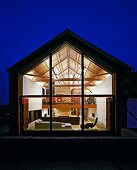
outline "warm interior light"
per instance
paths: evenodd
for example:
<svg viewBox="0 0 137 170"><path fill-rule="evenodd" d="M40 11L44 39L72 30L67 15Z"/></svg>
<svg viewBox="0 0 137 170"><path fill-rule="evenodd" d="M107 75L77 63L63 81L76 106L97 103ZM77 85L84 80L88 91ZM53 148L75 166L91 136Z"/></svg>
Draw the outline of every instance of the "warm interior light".
<svg viewBox="0 0 137 170"><path fill-rule="evenodd" d="M95 81L95 85L96 83L97 85L102 83L104 81L102 80L100 81Z"/></svg>
<svg viewBox="0 0 137 170"><path fill-rule="evenodd" d="M33 77L28 75L23 75L26 77L30 79L31 81Z"/></svg>
<svg viewBox="0 0 137 170"><path fill-rule="evenodd" d="M107 78L112 74L106 74L106 78Z"/></svg>
<svg viewBox="0 0 137 170"><path fill-rule="evenodd" d="M84 76L85 74L87 69L86 68L85 66L84 68Z"/></svg>
<svg viewBox="0 0 137 170"><path fill-rule="evenodd" d="M41 86L42 86L46 83L44 82L37 82L35 83Z"/></svg>

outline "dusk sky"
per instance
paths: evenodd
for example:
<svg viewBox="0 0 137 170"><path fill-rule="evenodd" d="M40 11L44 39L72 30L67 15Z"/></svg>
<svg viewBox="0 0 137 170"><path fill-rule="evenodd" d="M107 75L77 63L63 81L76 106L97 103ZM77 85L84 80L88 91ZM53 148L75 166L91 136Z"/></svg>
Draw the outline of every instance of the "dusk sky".
<svg viewBox="0 0 137 170"><path fill-rule="evenodd" d="M119 59L130 65L137 71L137 0L65 0L0 0L0 104L8 104L8 75L6 69L8 68L35 50L50 40L63 31L67 28L69 29L88 41Z"/></svg>

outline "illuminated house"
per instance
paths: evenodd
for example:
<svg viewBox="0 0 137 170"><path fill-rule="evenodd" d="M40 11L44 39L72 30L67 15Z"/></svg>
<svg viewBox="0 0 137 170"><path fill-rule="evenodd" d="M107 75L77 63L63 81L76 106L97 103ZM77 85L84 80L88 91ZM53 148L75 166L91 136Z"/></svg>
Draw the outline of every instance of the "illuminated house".
<svg viewBox="0 0 137 170"><path fill-rule="evenodd" d="M130 66L117 59L88 42L69 30L66 30L52 40L41 47L31 54L8 69L9 76L10 98L10 118L11 116L10 130L11 134L26 134L61 135L75 135L116 134L120 134L120 128L127 128L127 97L126 78L133 70Z"/></svg>

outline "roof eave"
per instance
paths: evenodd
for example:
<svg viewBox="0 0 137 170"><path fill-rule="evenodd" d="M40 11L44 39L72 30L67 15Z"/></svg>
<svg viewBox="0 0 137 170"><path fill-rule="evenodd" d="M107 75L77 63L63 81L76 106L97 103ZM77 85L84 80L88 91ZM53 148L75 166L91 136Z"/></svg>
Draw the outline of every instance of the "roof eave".
<svg viewBox="0 0 137 170"><path fill-rule="evenodd" d="M7 72L18 72L21 68L26 62L26 61L30 62L36 55L38 55L42 54L45 50L46 48L47 52L49 48L50 49L49 52L50 53L58 47L62 45L61 44L69 42L69 37L73 37L72 38L77 40L78 41L82 44L86 45L90 50L90 48L100 54L105 60L109 60L109 61L114 63L118 66L121 67L121 66L127 70L133 70L133 68L127 64L116 58L102 50L91 43L82 38L78 35L74 33L68 29L65 30L59 34L54 38L36 50L18 62L12 66L7 69ZM75 45L74 43L73 45ZM50 51L51 49L52 51ZM47 53L48 55L48 52Z"/></svg>

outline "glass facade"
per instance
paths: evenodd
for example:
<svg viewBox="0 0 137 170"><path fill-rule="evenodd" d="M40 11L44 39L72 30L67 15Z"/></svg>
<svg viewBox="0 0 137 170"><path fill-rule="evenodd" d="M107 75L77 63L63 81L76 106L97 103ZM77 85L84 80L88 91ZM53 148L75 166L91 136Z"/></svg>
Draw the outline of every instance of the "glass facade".
<svg viewBox="0 0 137 170"><path fill-rule="evenodd" d="M29 130L52 131L73 131L80 130L78 131L106 130L110 130L110 103L108 102L110 97L112 98L112 75L93 62L91 58L86 56L72 47L66 44L49 56L45 57L45 59L31 70L23 76L23 95L21 98L21 118L22 123L21 125L23 130Z"/></svg>

